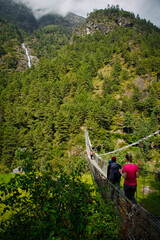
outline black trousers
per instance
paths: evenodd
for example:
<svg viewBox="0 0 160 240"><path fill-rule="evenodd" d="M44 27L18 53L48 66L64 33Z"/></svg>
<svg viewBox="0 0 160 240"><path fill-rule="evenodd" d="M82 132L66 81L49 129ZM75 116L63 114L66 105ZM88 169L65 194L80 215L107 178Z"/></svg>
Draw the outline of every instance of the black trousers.
<svg viewBox="0 0 160 240"><path fill-rule="evenodd" d="M137 188L137 185L128 185L124 184L124 189L125 195L127 198L133 202L133 204L137 204L137 202L134 196L135 193Z"/></svg>

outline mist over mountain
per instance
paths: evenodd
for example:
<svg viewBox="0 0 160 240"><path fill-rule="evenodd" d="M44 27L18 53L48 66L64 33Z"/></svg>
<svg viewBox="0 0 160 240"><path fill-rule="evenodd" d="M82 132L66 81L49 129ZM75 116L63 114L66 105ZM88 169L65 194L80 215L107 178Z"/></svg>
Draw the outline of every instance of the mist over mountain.
<svg viewBox="0 0 160 240"><path fill-rule="evenodd" d="M30 9L26 6L23 4L13 2L15 1L9 0L0 0L0 17L7 19L8 21L12 22L18 26L26 31L32 31L38 28L38 25L36 20L33 14L31 9Z"/></svg>
<svg viewBox="0 0 160 240"><path fill-rule="evenodd" d="M37 29L41 26L54 25L61 25L71 27L80 25L81 23L85 21L85 18L76 15L72 13L68 13L66 17L64 17L61 15L52 13L44 15L41 17L37 19L35 18L34 14L30 8L26 5L18 1L10 0L0 0L0 17L4 18L11 22L15 24L20 28L28 32L32 32Z"/></svg>
<svg viewBox="0 0 160 240"><path fill-rule="evenodd" d="M70 27L76 27L80 25L85 22L85 18L78 16L77 15L72 13L68 13L64 18L63 16L56 14L48 14L44 15L38 19L37 20L39 26L43 27L49 25L58 25Z"/></svg>

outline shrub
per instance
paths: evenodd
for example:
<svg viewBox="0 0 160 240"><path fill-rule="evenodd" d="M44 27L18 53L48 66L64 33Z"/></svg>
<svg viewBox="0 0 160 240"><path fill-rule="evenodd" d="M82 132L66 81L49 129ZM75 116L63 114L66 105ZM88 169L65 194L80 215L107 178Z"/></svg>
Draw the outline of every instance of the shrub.
<svg viewBox="0 0 160 240"><path fill-rule="evenodd" d="M32 172L25 174L18 174L7 184L2 184L0 189L2 198L2 203L1 238L2 240L7 239L17 240L26 239L31 239L35 240L40 239L46 240L53 239L119 239L119 226L114 213L113 209L105 204L98 193L95 193L95 189L88 184L81 181L81 176L78 166L77 170L71 171L69 174L63 171L56 173L52 176L49 170L42 173ZM6 212L8 217L6 219Z"/></svg>

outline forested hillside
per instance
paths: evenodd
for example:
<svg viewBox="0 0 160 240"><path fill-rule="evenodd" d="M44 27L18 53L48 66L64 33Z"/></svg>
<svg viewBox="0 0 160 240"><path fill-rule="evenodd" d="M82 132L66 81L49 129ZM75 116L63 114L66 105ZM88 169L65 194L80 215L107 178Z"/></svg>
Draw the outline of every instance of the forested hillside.
<svg viewBox="0 0 160 240"><path fill-rule="evenodd" d="M0 29L4 36L0 38L0 54L2 67L0 74L0 142L1 172L10 172L15 166L28 164L44 166L48 161L56 168L62 166L69 160L75 161L84 156L84 126L88 129L93 146L96 146L98 151L102 153L121 147L138 140L159 129L160 120L160 29L151 23L141 19L133 14L112 6L104 10L97 10L89 14L86 22L72 32L66 28L52 25L37 29L30 36L8 22L2 21ZM151 169L156 169L159 163L159 151L160 143L159 136L154 136L147 141L134 153L141 166L146 166ZM17 65L21 56L16 46L21 46L22 39L26 43L33 55L39 59L39 63L33 64L31 68L25 70L22 68L17 71ZM11 56L11 62L5 62L3 58Z"/></svg>

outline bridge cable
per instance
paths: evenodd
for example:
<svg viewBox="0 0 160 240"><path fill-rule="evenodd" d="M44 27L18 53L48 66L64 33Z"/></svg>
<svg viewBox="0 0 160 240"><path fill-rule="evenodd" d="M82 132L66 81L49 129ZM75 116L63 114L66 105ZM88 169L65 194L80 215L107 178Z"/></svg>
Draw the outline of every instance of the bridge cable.
<svg viewBox="0 0 160 240"><path fill-rule="evenodd" d="M118 151L120 151L129 147L136 145L145 140L159 133L160 133L160 130L157 131L152 134L151 134L144 138L139 140L138 141L126 146L113 151L102 154L99 154L99 156L107 155L110 154L114 153Z"/></svg>

